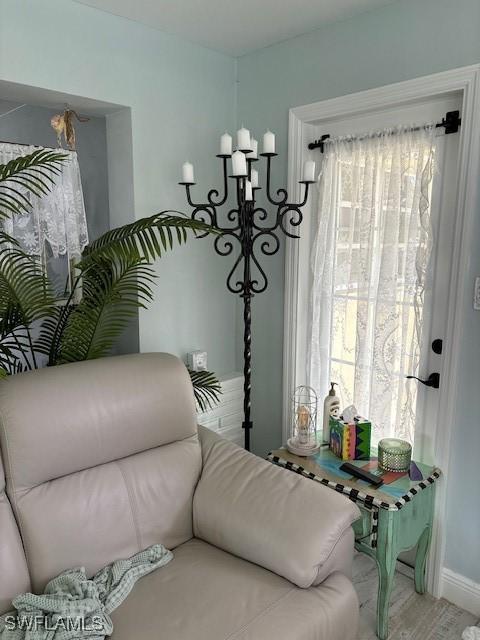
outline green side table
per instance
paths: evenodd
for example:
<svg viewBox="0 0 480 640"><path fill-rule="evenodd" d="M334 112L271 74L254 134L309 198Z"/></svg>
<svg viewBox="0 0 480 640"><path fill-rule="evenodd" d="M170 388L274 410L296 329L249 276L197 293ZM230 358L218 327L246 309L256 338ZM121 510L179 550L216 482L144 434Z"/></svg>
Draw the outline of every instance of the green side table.
<svg viewBox="0 0 480 640"><path fill-rule="evenodd" d="M291 454L285 449L273 451L267 458L273 463L305 476L347 496L359 506L362 517L353 525L356 540L355 546L358 551L365 553L375 559L379 573L376 632L380 640L386 640L388 636L388 609L393 586L396 563L399 554L417 546L414 573L415 590L422 595L425 591L425 567L431 536L434 507L435 482L441 475L440 469L413 462L409 473L380 472L377 459L349 461L371 472L381 474L385 484L376 489L366 482L358 480L339 469L343 462L326 447L316 455L306 458Z"/></svg>

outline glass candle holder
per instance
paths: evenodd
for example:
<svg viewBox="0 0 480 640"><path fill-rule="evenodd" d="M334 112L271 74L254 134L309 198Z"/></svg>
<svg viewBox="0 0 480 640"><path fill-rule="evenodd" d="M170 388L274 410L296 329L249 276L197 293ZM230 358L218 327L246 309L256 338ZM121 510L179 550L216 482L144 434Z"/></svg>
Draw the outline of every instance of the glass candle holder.
<svg viewBox="0 0 480 640"><path fill-rule="evenodd" d="M288 441L287 446L293 452L302 455L308 455L318 450L317 437L317 423L318 399L314 389L307 386L300 386L295 389L293 396L293 422L291 432L291 436Z"/></svg>

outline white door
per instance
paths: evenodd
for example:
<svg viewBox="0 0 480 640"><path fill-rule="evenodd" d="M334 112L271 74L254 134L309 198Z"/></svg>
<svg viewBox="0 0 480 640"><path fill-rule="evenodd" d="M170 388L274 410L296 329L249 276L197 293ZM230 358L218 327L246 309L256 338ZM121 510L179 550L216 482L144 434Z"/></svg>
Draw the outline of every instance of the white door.
<svg viewBox="0 0 480 640"><path fill-rule="evenodd" d="M430 188L430 214L433 231L433 245L421 312L422 351L419 368L419 378L426 381L432 373L440 375L440 389L410 380L408 393L409 411L413 416L415 457L427 463L434 463L438 402L442 378L442 354L433 352L432 345L434 339L437 352L445 334L449 301L447 296L451 265L454 223L453 215L456 192L458 152L458 134L445 135L445 129L438 128L436 140L436 169ZM311 127L312 138L318 138L327 133L331 136L354 135L403 124L434 122L440 122L447 112L461 109L461 98L453 94L444 98L347 119ZM343 405L358 403L353 382L353 371L357 368L356 374L358 379L358 343L355 348L355 335L356 314L343 313L341 329L332 329L330 337L331 344L322 366L329 369L328 379L342 383L340 392ZM303 309L308 308L308 293L311 283L309 266L315 230L316 194L312 198L310 211L312 224L302 235L299 291L305 302ZM313 318L299 317L298 324L300 332L296 366L297 380L306 379L305 363L308 358L309 324ZM414 298L402 302L407 308L407 324L415 321ZM334 345L347 337L353 348L340 350ZM323 158L319 150L312 152L312 158L321 163ZM405 368L401 367L393 375L404 376L409 365L406 361ZM360 412L368 415L368 403L363 399L365 407L357 406ZM340 226L342 214L350 215L347 207L338 213ZM327 389L318 389L320 397L326 394ZM340 252L342 248L340 241L334 250ZM368 393L375 394L376 389L372 388ZM366 369L361 375L370 375Z"/></svg>

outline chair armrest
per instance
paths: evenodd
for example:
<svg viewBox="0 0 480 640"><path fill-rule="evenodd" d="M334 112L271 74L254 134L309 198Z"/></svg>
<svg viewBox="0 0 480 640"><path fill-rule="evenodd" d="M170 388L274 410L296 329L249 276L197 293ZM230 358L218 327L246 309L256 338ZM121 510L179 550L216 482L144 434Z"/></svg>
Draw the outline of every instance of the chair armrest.
<svg viewBox="0 0 480 640"><path fill-rule="evenodd" d="M298 586L306 588L321 582L335 571L345 571L353 552L352 524L360 515L358 508L347 498L313 481L261 459L203 427L199 427L199 437L202 449L203 470L194 495L193 506L193 519L194 535L226 551L281 575Z"/></svg>

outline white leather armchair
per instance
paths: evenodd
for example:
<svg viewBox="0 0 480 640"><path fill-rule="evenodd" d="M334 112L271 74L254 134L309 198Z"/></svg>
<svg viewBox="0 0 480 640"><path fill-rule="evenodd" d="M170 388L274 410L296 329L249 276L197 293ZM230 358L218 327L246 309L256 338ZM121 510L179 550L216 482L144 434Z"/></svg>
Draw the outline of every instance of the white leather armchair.
<svg viewBox="0 0 480 640"><path fill-rule="evenodd" d="M353 547L352 522L359 516L355 504L299 475L277 468L202 428L197 432L193 394L187 370L178 359L167 354L142 354L67 365L18 375L0 383L0 440L6 478L6 491L0 466L0 613L7 611L19 589L41 592L47 581L65 569L83 565L91 575L107 564L158 542L173 550L174 559L166 566L141 579L113 616L115 640L353 640L357 633L358 603L350 578Z"/></svg>

